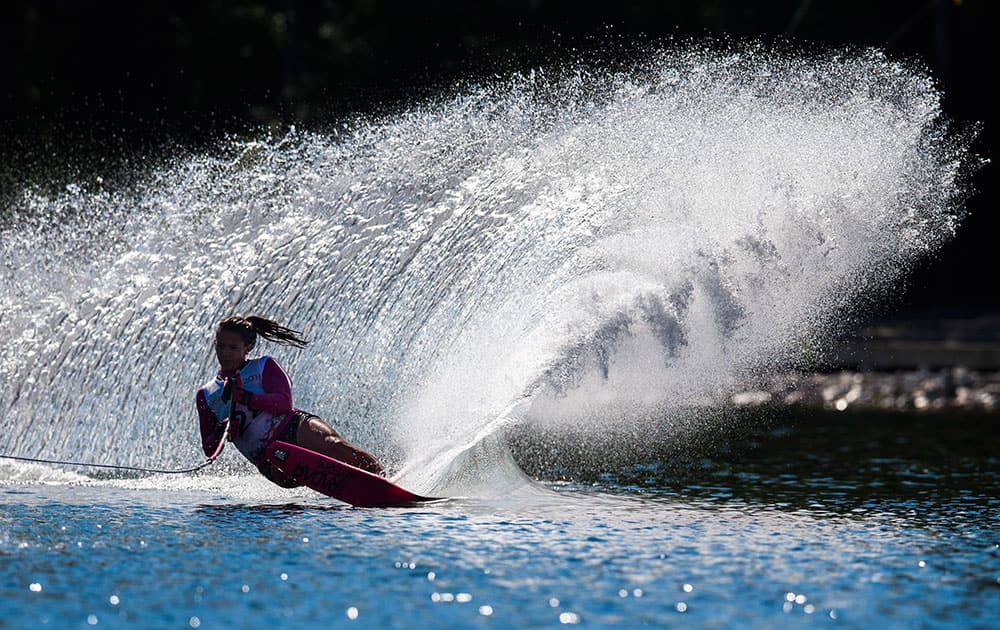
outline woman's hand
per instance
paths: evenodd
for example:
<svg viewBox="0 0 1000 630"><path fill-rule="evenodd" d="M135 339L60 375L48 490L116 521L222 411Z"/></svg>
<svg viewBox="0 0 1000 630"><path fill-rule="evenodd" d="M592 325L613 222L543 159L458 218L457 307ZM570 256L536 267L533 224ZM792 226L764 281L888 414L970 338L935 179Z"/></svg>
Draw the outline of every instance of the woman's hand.
<svg viewBox="0 0 1000 630"><path fill-rule="evenodd" d="M249 406L251 400L252 394L244 389L244 388L241 376L238 371L232 378L233 388L232 392L233 396L233 400L245 406Z"/></svg>

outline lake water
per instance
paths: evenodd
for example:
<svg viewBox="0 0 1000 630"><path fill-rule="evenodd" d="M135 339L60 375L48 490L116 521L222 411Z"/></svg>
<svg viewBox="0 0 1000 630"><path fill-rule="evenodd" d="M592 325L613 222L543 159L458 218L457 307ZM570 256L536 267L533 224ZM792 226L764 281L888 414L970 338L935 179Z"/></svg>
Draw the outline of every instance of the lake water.
<svg viewBox="0 0 1000 630"><path fill-rule="evenodd" d="M722 449L704 447L680 464L646 460L602 472L585 463L491 496L469 497L421 508L355 509L308 492L266 486L257 477L200 475L117 480L63 479L50 470L47 483L8 483L0 487L0 627L146 627L397 627L553 627L574 623L594 627L788 627L824 624L847 626L993 628L1000 615L1000 428L995 417L825 415L810 417L788 414L731 435ZM15 464L21 475L39 475L30 464ZM10 464L0 464L6 477L14 475Z"/></svg>
<svg viewBox="0 0 1000 630"><path fill-rule="evenodd" d="M347 438L373 452L414 492L456 498L418 509L356 511L309 492L279 490L253 474L231 448L202 474L123 478L85 476L87 469L0 460L0 626L242 627L548 625L750 627L802 624L988 627L998 616L996 419L837 415L746 419L728 410L733 393L782 371L819 364L861 312L892 302L916 264L928 261L958 229L980 159L970 153L976 129L945 119L935 81L923 70L874 51L814 51L692 43L607 69L581 64L462 87L391 116L362 116L327 130L234 140L214 150L105 174L100 160L55 170L78 177L23 187L0 212L0 418L4 455L149 468L184 468L200 458L193 394L217 369L211 345L216 322L229 314L263 315L302 331L311 342L304 350L262 346L291 373L296 405L325 417Z"/></svg>

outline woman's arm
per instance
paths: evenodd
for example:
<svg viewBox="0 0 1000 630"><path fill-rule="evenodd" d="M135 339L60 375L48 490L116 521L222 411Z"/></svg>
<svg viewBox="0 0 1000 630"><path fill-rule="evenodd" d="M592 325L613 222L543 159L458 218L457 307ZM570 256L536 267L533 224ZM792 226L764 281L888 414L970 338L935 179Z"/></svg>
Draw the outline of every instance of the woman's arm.
<svg viewBox="0 0 1000 630"><path fill-rule="evenodd" d="M203 448L205 455L210 457L216 450L224 434L225 428L225 424L220 420L216 416L209 407L203 389L199 389L196 395L196 404L199 416L199 422Z"/></svg>
<svg viewBox="0 0 1000 630"><path fill-rule="evenodd" d="M262 373L262 385L266 393L262 394L254 394L250 396L249 407L267 411L277 416L286 414L294 411L292 400L291 383L287 374L273 358L268 358Z"/></svg>

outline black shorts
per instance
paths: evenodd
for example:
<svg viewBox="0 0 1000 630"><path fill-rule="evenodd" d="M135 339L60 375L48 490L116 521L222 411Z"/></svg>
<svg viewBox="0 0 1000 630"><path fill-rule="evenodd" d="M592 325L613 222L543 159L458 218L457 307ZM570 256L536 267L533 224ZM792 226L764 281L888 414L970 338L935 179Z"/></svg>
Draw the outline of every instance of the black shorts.
<svg viewBox="0 0 1000 630"><path fill-rule="evenodd" d="M313 414L300 410L293 413L286 423L285 427L276 439L290 444L297 445L297 431L302 422L312 418L319 418Z"/></svg>

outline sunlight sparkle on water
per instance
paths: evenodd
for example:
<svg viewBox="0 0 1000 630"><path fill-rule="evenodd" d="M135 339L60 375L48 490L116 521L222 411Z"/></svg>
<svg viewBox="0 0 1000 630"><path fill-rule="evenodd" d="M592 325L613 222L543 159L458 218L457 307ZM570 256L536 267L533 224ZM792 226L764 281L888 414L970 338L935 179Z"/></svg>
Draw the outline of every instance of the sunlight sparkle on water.
<svg viewBox="0 0 1000 630"><path fill-rule="evenodd" d="M571 612L564 612L559 615L559 619L560 623L565 624L576 624L580 622L580 618L578 614Z"/></svg>

